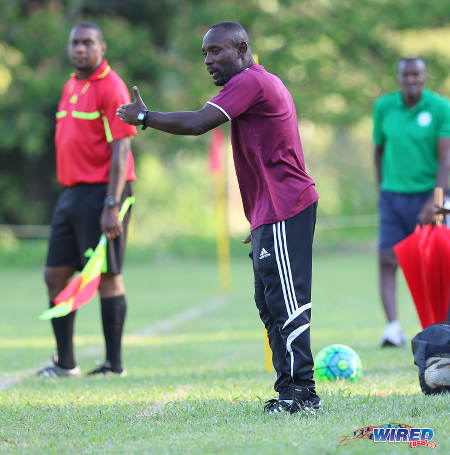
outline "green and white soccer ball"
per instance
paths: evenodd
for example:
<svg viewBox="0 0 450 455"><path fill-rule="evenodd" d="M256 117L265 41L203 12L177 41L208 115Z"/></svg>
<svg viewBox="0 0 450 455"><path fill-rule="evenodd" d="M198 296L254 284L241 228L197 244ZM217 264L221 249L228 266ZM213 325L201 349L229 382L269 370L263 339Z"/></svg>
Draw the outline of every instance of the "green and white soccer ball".
<svg viewBox="0 0 450 455"><path fill-rule="evenodd" d="M345 379L354 382L360 377L362 365L358 354L351 348L345 345L337 344L333 344L322 349L316 356L314 368L316 378L320 381L334 381L338 379Z"/></svg>

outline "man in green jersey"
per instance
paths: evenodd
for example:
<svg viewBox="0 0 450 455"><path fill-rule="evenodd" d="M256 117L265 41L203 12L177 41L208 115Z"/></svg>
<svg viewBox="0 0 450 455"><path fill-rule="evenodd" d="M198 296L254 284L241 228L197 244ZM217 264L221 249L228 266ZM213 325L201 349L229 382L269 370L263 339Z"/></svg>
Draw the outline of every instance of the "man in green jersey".
<svg viewBox="0 0 450 455"><path fill-rule="evenodd" d="M417 223L429 223L433 221L434 208L433 189L438 186L447 189L450 167L450 105L447 99L424 88L427 77L425 60L417 58L402 58L398 63L398 81L402 90L382 96L376 101L373 112L374 125L373 136L375 144L374 154L379 194L379 281L381 298L388 323L384 331L381 342L381 346L401 346L405 343L406 337L397 319L396 302L396 272L398 265L393 246L413 232Z"/></svg>

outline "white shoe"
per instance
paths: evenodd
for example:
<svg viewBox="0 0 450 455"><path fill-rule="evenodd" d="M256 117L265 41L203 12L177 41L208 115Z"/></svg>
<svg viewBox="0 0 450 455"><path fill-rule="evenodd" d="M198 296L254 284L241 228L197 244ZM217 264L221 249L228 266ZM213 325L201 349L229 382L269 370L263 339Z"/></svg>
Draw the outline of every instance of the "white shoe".
<svg viewBox="0 0 450 455"><path fill-rule="evenodd" d="M397 320L394 320L386 325L381 340L381 347L401 347L405 345L406 340L406 336Z"/></svg>
<svg viewBox="0 0 450 455"><path fill-rule="evenodd" d="M48 378L53 378L62 377L71 378L79 376L81 374L80 367L76 366L71 369L66 369L58 366L55 357L52 357L52 363L48 366L44 367L44 368L37 372L37 376Z"/></svg>
<svg viewBox="0 0 450 455"><path fill-rule="evenodd" d="M443 353L441 354L437 354L433 357L427 358L425 363L424 378L425 382L428 387L434 391L433 389L446 388L450 388L450 353Z"/></svg>

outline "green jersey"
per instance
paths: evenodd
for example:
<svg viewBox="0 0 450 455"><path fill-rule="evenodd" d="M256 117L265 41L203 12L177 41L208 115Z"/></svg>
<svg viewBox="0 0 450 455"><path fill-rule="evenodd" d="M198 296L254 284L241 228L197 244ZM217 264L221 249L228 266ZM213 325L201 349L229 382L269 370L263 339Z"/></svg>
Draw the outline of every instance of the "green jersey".
<svg viewBox="0 0 450 455"><path fill-rule="evenodd" d="M438 140L442 137L450 137L450 105L447 99L424 88L420 101L414 107L409 108L404 104L401 91L390 93L378 98L374 106L373 115L374 124L373 135L375 144L383 146L381 169L381 190L402 193L418 193L432 190L435 186L439 162L438 149Z"/></svg>

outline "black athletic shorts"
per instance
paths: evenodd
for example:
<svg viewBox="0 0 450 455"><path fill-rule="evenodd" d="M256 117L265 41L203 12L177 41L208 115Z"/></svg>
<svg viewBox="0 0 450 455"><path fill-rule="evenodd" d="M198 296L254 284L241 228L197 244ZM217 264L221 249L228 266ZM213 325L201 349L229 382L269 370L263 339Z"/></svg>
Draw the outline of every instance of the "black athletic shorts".
<svg viewBox="0 0 450 455"><path fill-rule="evenodd" d="M66 188L61 192L54 210L51 223L51 230L46 265L50 267L59 266L72 266L79 270L83 268L88 259L84 254L87 249L96 247L101 235L100 220L106 194L107 183L81 184ZM126 240L131 207L123 219L123 234L112 241L108 241L107 255L108 273L120 274L124 257ZM121 202L133 194L131 183L127 181L122 195Z"/></svg>
<svg viewBox="0 0 450 455"><path fill-rule="evenodd" d="M398 193L386 191L380 191L378 198L379 217L378 246L379 250L391 250L393 246L407 237L414 232L415 227L419 223L418 216L424 204L432 194L432 191L420 193ZM445 204L449 204L447 195ZM449 190L446 190L446 195L450 194ZM450 219L446 218L447 226Z"/></svg>

